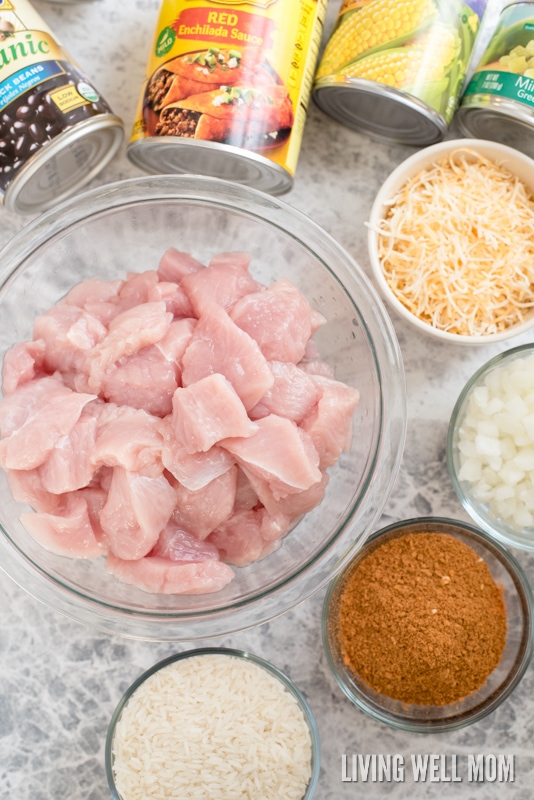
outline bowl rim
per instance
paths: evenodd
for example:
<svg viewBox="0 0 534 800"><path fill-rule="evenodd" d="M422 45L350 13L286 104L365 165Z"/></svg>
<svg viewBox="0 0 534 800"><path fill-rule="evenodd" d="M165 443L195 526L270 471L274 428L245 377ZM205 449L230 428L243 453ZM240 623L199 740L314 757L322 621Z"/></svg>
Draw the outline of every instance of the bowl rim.
<svg viewBox="0 0 534 800"><path fill-rule="evenodd" d="M534 597L528 580L521 566L511 552L492 537L472 524L461 520L436 516L410 518L393 523L379 530L370 537L348 565L329 584L322 607L322 641L330 671L338 685L349 700L369 717L396 729L416 733L439 733L457 730L479 721L491 713L512 693L523 677L532 660L534 645ZM385 711L359 688L348 684L338 670L330 645L330 629L329 612L335 591L340 589L344 579L362 558L379 545L382 538L396 538L409 533L434 532L427 527L432 525L445 526L456 530L490 551L507 570L512 580L523 611L523 630L515 669L482 704L468 711L454 715L446 719L432 720L417 719L397 713ZM449 529L448 534L454 536L454 531Z"/></svg>
<svg viewBox="0 0 534 800"><path fill-rule="evenodd" d="M157 641L180 641L219 636L253 627L286 612L323 587L351 556L355 545L349 534L359 511L365 510L361 540L370 534L391 492L401 464L407 425L406 381L401 351L391 320L372 283L349 253L315 221L283 200L249 187L212 177L191 175L154 175L123 180L90 190L70 198L26 225L0 252L0 298L29 256L54 237L65 233L84 220L122 208L158 202L191 201L223 209L237 210L293 238L326 269L350 300L370 346L370 357L374 362L380 394L380 425L359 494L333 538L293 574L273 581L260 593L245 599L232 600L229 606L189 611L132 609L126 604L106 604L55 580L15 548L7 533L0 536L0 546L7 543L0 567L35 598L67 616L99 630L132 638ZM324 570L323 561L336 545L335 564ZM376 468L385 462L389 466L381 474L382 490L376 486ZM367 306L363 312L356 304L356 297ZM379 328L381 335L373 339L370 330ZM336 261L335 272L329 265L334 257Z"/></svg>
<svg viewBox="0 0 534 800"><path fill-rule="evenodd" d="M463 346L476 345L485 345L503 342L527 332L534 328L534 310L526 320L499 333L480 335L455 334L435 328L411 313L395 295L385 278L378 254L378 224L389 201L399 188L418 172L433 163L439 156L460 148L474 149L486 157L507 157L521 164L532 173L531 188L534 193L534 159L510 146L484 139L466 138L455 138L436 143L414 153L405 159L388 175L375 197L369 214L367 240L372 275L382 297L399 316L422 332L437 340Z"/></svg>
<svg viewBox="0 0 534 800"><path fill-rule="evenodd" d="M516 536L510 527L500 527L497 519L484 509L484 505L475 500L467 489L466 482L459 479L456 463L457 457L456 436L466 410L467 404L472 391L491 372L506 362L515 360L525 353L534 353L534 342L516 346L503 351L495 355L480 366L465 383L458 397L451 413L447 434L446 447L447 468L455 492L462 506L478 526L488 534L503 544L521 549L530 552L534 552L534 529L530 538L522 536L519 530Z"/></svg>
<svg viewBox="0 0 534 800"><path fill-rule="evenodd" d="M264 669L268 673L279 680L283 686L293 697L302 711L310 734L311 746L311 776L305 793L301 800L311 800L315 792L319 778L321 762L321 745L319 731L315 717L309 703L303 693L288 675L269 661L248 651L224 647L200 647L174 654L167 657L154 664L137 677L124 693L115 708L109 722L104 748L104 765L109 789L114 800L123 800L116 788L113 771L113 741L117 724L124 708L137 689L152 675L174 663L194 657L208 655L220 655L233 657L249 661Z"/></svg>

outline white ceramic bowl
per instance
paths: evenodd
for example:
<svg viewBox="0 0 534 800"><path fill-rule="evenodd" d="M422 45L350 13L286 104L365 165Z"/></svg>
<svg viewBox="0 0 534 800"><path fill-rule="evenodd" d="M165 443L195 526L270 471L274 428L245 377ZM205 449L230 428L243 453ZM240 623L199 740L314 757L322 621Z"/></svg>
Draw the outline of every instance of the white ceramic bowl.
<svg viewBox="0 0 534 800"><path fill-rule="evenodd" d="M441 341L463 345L483 345L503 341L525 332L534 327L534 312L522 323L511 327L500 333L475 336L450 333L434 327L410 312L396 296L386 280L378 251L378 236L377 231L380 223L385 217L389 208L388 204L405 183L422 170L429 167L442 157L448 155L459 147L469 148L492 160L497 162L521 179L534 194L534 160L512 148L492 141L473 139L455 139L445 141L423 149L413 154L396 167L383 184L374 201L369 218L368 246L373 278L381 294L390 307L401 317L412 325L419 331Z"/></svg>

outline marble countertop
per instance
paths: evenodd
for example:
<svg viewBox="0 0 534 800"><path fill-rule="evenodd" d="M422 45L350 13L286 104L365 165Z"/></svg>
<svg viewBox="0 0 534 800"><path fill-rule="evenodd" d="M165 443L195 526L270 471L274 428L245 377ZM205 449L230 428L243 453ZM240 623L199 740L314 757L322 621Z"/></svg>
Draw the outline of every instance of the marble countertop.
<svg viewBox="0 0 534 800"><path fill-rule="evenodd" d="M307 696L316 717L322 744L322 764L317 800L342 800L354 797L427 800L452 796L467 800L526 800L534 795L534 673L531 665L515 693L484 721L452 734L418 735L399 732L372 721L348 702L329 672L319 636L323 590L284 616L251 630L201 644L219 644L248 650L269 660L291 676ZM104 635L53 612L24 592L0 570L0 800L106 800L109 796L104 770L104 744L109 717L126 688L142 671L166 656L194 644L156 644ZM445 442L449 416L462 386L475 370L504 346L462 348L425 339L397 317L393 319L407 373L408 423L406 447L401 469L378 526L412 516L433 515L468 520L454 493L446 468ZM294 188L284 199L326 228L369 274L365 225L377 189L393 168L414 151L409 147L379 143L332 120L312 105L308 116ZM33 4L123 120L129 135L160 5L159 0L100 0L66 6L37 0ZM462 782L414 782L408 769L405 782L369 782L357 785L342 781L342 754L401 754L408 762L412 754L457 755ZM515 756L514 782L468 782L465 767L468 754ZM96 186L141 174L126 158L124 145L118 156L91 185ZM28 221L0 208L0 247ZM515 554L534 587L534 556L516 550ZM329 10L326 29L335 17L335 2ZM513 339L513 345L529 341L531 335ZM491 13L496 11L498 0L490 0ZM453 128L448 136L459 136Z"/></svg>

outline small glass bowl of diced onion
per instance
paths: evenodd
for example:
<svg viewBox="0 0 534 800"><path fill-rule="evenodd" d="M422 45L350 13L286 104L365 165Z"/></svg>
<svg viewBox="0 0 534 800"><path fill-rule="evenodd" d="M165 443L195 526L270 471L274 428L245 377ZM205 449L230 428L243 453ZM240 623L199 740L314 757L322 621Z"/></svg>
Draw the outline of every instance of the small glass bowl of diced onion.
<svg viewBox="0 0 534 800"><path fill-rule="evenodd" d="M456 492L463 506L478 525L502 543L529 551L534 551L534 342L503 351L485 363L469 380L460 394L452 413L448 431L447 454L449 472Z"/></svg>

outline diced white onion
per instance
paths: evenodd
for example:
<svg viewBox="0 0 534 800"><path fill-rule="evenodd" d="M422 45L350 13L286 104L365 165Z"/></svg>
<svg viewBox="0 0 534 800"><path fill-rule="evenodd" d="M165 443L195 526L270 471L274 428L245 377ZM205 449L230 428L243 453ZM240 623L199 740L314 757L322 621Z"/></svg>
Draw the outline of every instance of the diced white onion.
<svg viewBox="0 0 534 800"><path fill-rule="evenodd" d="M487 504L490 513L513 529L534 532L534 354L518 358L510 365L502 364L486 376L484 383L474 389L467 404L466 412L458 432L458 447L460 466L458 476L460 481L468 483L473 496L481 503Z"/></svg>

